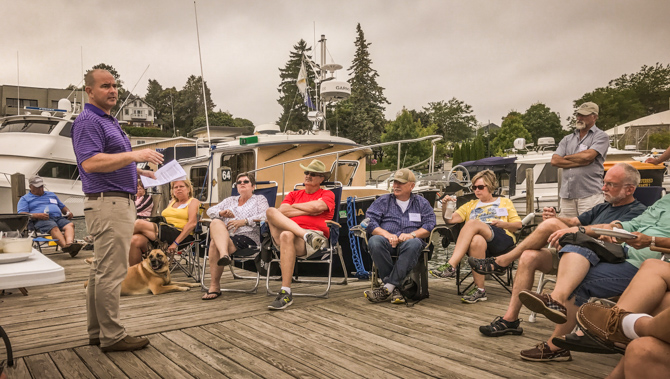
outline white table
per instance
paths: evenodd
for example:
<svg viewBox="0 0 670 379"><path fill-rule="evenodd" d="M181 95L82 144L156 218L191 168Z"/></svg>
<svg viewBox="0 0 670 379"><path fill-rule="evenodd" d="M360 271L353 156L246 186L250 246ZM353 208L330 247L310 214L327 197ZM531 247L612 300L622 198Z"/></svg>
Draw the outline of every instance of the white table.
<svg viewBox="0 0 670 379"><path fill-rule="evenodd" d="M33 254L29 259L19 262L0 264L0 290L4 289L29 287L56 283L65 281L65 275L64 268L51 260L35 249L33 249ZM9 338L0 325L0 337L4 340L7 350L8 366L13 366L13 358L11 346ZM27 296L25 289L20 292Z"/></svg>
<svg viewBox="0 0 670 379"><path fill-rule="evenodd" d="M28 259L24 261L11 263L0 264L0 290L3 289L29 287L56 283L65 281L65 269L35 249L33 249L33 255Z"/></svg>

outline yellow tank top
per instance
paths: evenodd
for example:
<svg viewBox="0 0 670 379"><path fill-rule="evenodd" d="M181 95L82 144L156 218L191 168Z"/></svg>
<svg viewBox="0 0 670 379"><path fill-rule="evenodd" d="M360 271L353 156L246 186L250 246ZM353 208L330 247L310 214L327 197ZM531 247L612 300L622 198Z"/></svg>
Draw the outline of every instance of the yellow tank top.
<svg viewBox="0 0 670 379"><path fill-rule="evenodd" d="M165 218L167 223L173 225L176 229L182 230L188 221L188 210L191 202L193 199L191 197L183 208L173 208L172 206L176 200L171 201L166 209L162 211L161 215Z"/></svg>

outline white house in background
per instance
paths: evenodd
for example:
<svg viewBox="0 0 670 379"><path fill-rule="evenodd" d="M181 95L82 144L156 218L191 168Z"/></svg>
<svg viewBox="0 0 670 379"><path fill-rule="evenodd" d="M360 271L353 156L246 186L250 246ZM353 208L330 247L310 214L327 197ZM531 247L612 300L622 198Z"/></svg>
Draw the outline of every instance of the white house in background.
<svg viewBox="0 0 670 379"><path fill-rule="evenodd" d="M155 108L140 98L131 98L124 106L119 116L119 120L123 122L127 122L129 126L141 127L154 126L155 118Z"/></svg>

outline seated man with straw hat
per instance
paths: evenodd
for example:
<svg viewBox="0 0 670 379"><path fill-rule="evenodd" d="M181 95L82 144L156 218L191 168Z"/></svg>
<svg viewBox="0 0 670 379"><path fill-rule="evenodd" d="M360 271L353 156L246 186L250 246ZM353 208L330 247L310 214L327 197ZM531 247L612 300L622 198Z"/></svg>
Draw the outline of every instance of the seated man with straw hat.
<svg viewBox="0 0 670 379"><path fill-rule="evenodd" d="M330 175L321 161L315 159L307 166L300 165L305 174L304 189L287 193L279 208L268 208L266 213L273 243L280 251L282 282L282 287L277 297L268 307L273 310L283 309L292 304L291 286L296 257L306 258L325 247L328 243L329 231L326 221L331 220L334 214L335 204L335 198L334 193L328 190L321 189L321 185Z"/></svg>

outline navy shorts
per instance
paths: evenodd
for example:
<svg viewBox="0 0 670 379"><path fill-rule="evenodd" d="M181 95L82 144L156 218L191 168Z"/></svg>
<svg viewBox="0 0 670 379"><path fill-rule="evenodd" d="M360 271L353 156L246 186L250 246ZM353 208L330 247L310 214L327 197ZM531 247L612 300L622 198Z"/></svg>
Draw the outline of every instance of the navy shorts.
<svg viewBox="0 0 670 379"><path fill-rule="evenodd" d="M59 229L63 229L67 225L71 223L71 221L64 217L57 218L50 218L47 220L39 220L34 223L35 228L42 233L49 233L54 227L58 227Z"/></svg>
<svg viewBox="0 0 670 379"><path fill-rule="evenodd" d="M488 225L492 232L492 237L490 241L487 241L487 248L486 257L493 257L498 256L502 254L514 244L513 238L508 235L504 229L492 225Z"/></svg>
<svg viewBox="0 0 670 379"><path fill-rule="evenodd" d="M160 224L159 228L160 228L159 234L160 240L168 244L169 245L175 242L176 238L181 234L181 230L166 224ZM184 240L179 243L180 245L186 243L190 242L194 239L192 235L188 235Z"/></svg>
<svg viewBox="0 0 670 379"><path fill-rule="evenodd" d="M232 235L234 236L230 236L230 238L238 251L239 250L245 249L251 247L257 246L256 242L255 242L250 238L246 236L242 235Z"/></svg>

